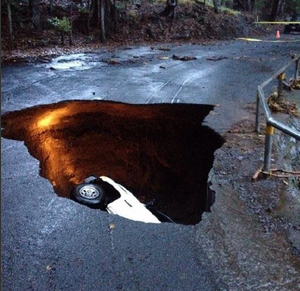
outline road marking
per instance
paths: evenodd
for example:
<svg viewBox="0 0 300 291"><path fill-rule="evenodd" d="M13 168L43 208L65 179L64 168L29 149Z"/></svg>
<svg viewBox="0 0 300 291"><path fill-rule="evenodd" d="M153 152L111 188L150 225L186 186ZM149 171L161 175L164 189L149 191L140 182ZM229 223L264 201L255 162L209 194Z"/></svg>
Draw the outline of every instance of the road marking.
<svg viewBox="0 0 300 291"><path fill-rule="evenodd" d="M171 103L175 103L174 102L175 99L183 88L186 83L194 78L194 76L198 73L196 73L189 78L184 81L181 86L178 90L173 97L171 101Z"/></svg>
<svg viewBox="0 0 300 291"><path fill-rule="evenodd" d="M165 83L160 86L156 91L152 93L146 102L146 104L148 104L152 98L154 94L156 94L158 92L167 85L170 81L174 79L174 77L173 77L170 79Z"/></svg>
<svg viewBox="0 0 300 291"><path fill-rule="evenodd" d="M51 205L55 200L55 198L53 198L46 208L47 211Z"/></svg>
<svg viewBox="0 0 300 291"><path fill-rule="evenodd" d="M5 148L3 148L1 149L1 153L5 152L6 151L11 149L12 147L13 149L13 146L9 146Z"/></svg>

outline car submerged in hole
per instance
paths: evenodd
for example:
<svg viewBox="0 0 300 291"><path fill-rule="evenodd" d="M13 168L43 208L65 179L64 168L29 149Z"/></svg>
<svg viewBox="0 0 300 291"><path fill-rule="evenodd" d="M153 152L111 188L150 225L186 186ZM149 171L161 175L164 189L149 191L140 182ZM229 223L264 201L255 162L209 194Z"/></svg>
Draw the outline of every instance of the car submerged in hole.
<svg viewBox="0 0 300 291"><path fill-rule="evenodd" d="M107 211L108 213L117 215L136 221L148 223L175 222L171 218L159 211L154 209L153 203L143 204L127 189L123 186L117 183L110 178L103 176L92 175L84 180L83 184L76 185L72 192L71 198L77 202L91 207Z"/></svg>
<svg viewBox="0 0 300 291"><path fill-rule="evenodd" d="M291 24L286 24L284 28L284 34L289 34L291 32L300 32L300 15L295 15L292 17L290 17L285 20L292 22ZM297 22L298 23L293 23L293 22Z"/></svg>

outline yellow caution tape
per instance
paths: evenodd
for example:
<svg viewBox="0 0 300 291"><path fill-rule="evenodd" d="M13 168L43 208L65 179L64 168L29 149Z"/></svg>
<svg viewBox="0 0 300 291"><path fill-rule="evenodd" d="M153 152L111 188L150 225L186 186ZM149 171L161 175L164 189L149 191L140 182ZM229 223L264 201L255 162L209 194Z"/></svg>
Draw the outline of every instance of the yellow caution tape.
<svg viewBox="0 0 300 291"><path fill-rule="evenodd" d="M256 42L260 42L263 40L259 39L247 38L237 38L238 40L242 40Z"/></svg>
<svg viewBox="0 0 300 291"><path fill-rule="evenodd" d="M274 22L264 21L261 21L257 22L253 22L256 24L286 24L284 25L293 24L300 24L300 22L296 21L286 22L288 21L280 21Z"/></svg>
<svg viewBox="0 0 300 291"><path fill-rule="evenodd" d="M284 43L283 42L285 43L290 42L300 42L300 40L264 40L260 39L246 38L237 38L238 40L242 40L252 42L267 42L282 43L280 42Z"/></svg>

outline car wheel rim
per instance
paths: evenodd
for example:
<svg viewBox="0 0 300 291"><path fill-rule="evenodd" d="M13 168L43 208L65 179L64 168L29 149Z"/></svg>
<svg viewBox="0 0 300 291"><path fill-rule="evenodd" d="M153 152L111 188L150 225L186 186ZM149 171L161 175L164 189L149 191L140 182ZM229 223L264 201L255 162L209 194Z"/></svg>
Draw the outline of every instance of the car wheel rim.
<svg viewBox="0 0 300 291"><path fill-rule="evenodd" d="M100 193L99 192L96 188L91 185L85 185L87 186L83 186L79 191L79 194L83 197L87 199L94 199L98 197L99 197Z"/></svg>

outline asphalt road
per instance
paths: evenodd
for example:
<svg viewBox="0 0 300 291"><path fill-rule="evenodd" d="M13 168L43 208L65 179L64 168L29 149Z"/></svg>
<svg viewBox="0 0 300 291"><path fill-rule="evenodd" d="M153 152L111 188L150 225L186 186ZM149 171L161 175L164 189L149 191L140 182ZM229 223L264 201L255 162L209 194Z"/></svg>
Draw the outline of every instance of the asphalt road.
<svg viewBox="0 0 300 291"><path fill-rule="evenodd" d="M2 290L228 290L228 278L218 277L212 272L210 261L214 258L208 258L199 238L195 233L200 225L186 226L167 223L156 225L135 222L82 206L70 200L58 197L54 192L50 182L39 176L39 162L30 156L25 145L18 141L1 138L1 282ZM246 112L243 108L247 103L255 101L256 87L289 60L292 54L300 52L300 35L282 36L287 42L254 42L234 41L203 45L169 45L170 51L157 49L168 45L158 45L151 47L125 47L117 50L101 49L86 60L91 68L84 70L50 70L51 63L10 64L1 67L1 113L13 111L41 104L51 104L63 100L86 99L98 99L119 101L129 103L189 103L218 105L206 119L206 124L222 134L234 123L245 117ZM197 57L196 60L187 61L173 60L172 55ZM110 59L117 60L118 64L107 64Z"/></svg>

